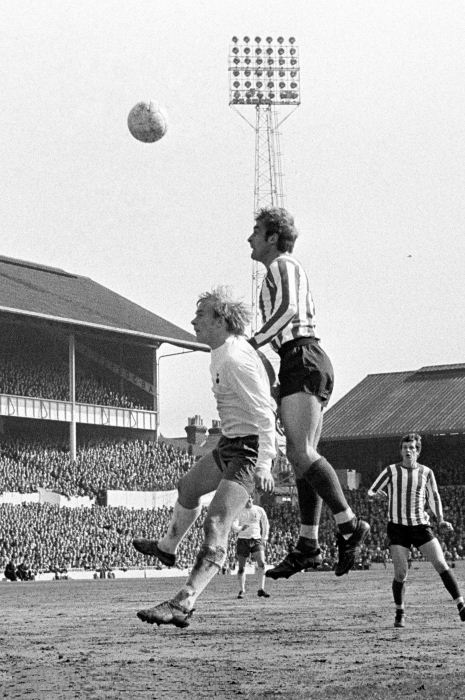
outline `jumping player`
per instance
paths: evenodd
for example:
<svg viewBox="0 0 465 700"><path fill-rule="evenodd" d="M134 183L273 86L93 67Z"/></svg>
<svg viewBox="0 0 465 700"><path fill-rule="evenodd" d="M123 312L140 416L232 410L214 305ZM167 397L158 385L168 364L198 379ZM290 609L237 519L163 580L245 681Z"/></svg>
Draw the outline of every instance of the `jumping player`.
<svg viewBox="0 0 465 700"><path fill-rule="evenodd" d="M335 570L337 577L349 572L354 564L356 556L370 529L368 523L356 517L346 500L336 473L330 463L318 453L317 448L322 427L323 411L329 400L333 389L333 368L315 333L315 309L306 274L302 266L292 254L297 234L292 216L285 209L273 207L259 210L253 231L248 241L252 249L251 258L265 265L268 270L260 292L260 303L263 325L249 341L256 350L269 343L280 356L280 415L287 442L287 456L295 471L301 521L300 536L294 549L275 567L267 571L266 575L274 579L286 578L304 569L316 566L322 561L318 542L318 531L322 502L326 502L333 514L338 531L338 560Z"/></svg>
<svg viewBox="0 0 465 700"><path fill-rule="evenodd" d="M196 313L192 323L198 341L209 345L212 350L210 369L212 384L222 428L222 435L215 449L200 459L178 484L178 499L166 534L159 540L137 539L133 541L134 547L143 554L156 556L167 566L175 566L177 547L200 513L200 498L205 494L217 490L208 509L204 525L205 538L186 583L172 599L149 609L140 610L136 615L143 621L153 624L172 624L178 627L188 627L197 598L222 567L226 558L228 537L233 522L244 507L255 487L269 493L274 487L271 469L275 451L274 413L271 407L270 386L263 364L244 336L249 315L244 303L232 299L226 289L220 287L199 297Z"/></svg>
<svg viewBox="0 0 465 700"><path fill-rule="evenodd" d="M269 522L265 510L261 507L254 504L252 496L250 496L245 507L233 523L232 530L238 533L236 548L236 554L238 562L238 575L240 583L239 599L244 598L246 578L245 567L248 557L252 556L257 565L259 580L257 596L267 598L271 596L265 590L265 548L269 531Z"/></svg>
<svg viewBox="0 0 465 700"><path fill-rule="evenodd" d="M464 600L455 578L446 561L440 544L430 526L430 518L424 507L428 506L434 514L440 529L451 532L454 528L450 522L443 520L443 509L434 474L431 469L417 462L421 449L421 436L416 433L409 433L401 438L400 449L402 461L385 468L367 492L370 497L380 494L388 497L388 519L387 532L394 569L394 579L392 585L393 596L396 609L394 627L405 627L405 611L404 606L405 584L408 575L410 547L415 546L431 563L440 576L444 585L456 604L459 612L460 619L465 623L465 611Z"/></svg>

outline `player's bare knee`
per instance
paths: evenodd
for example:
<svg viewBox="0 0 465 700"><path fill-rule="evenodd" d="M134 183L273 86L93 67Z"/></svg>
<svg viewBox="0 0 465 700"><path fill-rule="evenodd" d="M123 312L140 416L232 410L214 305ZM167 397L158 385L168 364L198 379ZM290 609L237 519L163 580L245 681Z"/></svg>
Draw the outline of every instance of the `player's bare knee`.
<svg viewBox="0 0 465 700"><path fill-rule="evenodd" d="M311 447L305 448L299 448L288 444L287 451L287 456L292 465L298 478L301 478L309 468L313 462L317 460L319 457L318 453Z"/></svg>

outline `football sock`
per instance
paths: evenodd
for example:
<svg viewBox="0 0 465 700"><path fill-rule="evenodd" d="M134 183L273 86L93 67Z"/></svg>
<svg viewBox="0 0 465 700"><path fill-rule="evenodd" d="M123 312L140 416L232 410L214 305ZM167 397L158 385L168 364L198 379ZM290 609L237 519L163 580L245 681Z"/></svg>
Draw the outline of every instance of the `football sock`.
<svg viewBox="0 0 465 700"><path fill-rule="evenodd" d="M300 534L296 545L296 549L303 553L309 551L313 551L318 548L318 539L304 537Z"/></svg>
<svg viewBox="0 0 465 700"><path fill-rule="evenodd" d="M311 539L318 540L318 528L321 514L322 502L321 498L306 478L296 479L296 485L298 497L300 517L301 520L300 535L306 538Z"/></svg>
<svg viewBox="0 0 465 700"><path fill-rule="evenodd" d="M347 507L344 511L338 513L334 516L336 524L340 533L345 539L349 539L351 535L355 529L357 524L357 519L351 508Z"/></svg>
<svg viewBox="0 0 465 700"><path fill-rule="evenodd" d="M405 582L400 582L394 579L392 583L392 589L394 601L396 607L402 609L404 605L405 586Z"/></svg>
<svg viewBox="0 0 465 700"><path fill-rule="evenodd" d="M198 597L221 568L226 557L226 553L227 541L224 547L217 545L211 545L203 544L198 553L193 567L184 587L176 595L173 600L183 608L188 611L193 609L195 602Z"/></svg>
<svg viewBox="0 0 465 700"><path fill-rule="evenodd" d="M299 532L299 536L307 540L318 541L319 527L318 525L309 525L301 524Z"/></svg>
<svg viewBox="0 0 465 700"><path fill-rule="evenodd" d="M240 589L245 592L246 574L245 570L243 571L238 573L238 576L240 584Z"/></svg>
<svg viewBox="0 0 465 700"><path fill-rule="evenodd" d="M328 506L334 515L345 511L348 507L341 485L335 471L331 465L324 457L321 457L313 463L305 473L304 477L312 487Z"/></svg>
<svg viewBox="0 0 465 700"><path fill-rule="evenodd" d="M193 509L188 509L183 506L176 500L173 513L167 531L163 537L158 540L158 545L161 550L165 552L174 554L179 544L200 514L201 510L201 505Z"/></svg>

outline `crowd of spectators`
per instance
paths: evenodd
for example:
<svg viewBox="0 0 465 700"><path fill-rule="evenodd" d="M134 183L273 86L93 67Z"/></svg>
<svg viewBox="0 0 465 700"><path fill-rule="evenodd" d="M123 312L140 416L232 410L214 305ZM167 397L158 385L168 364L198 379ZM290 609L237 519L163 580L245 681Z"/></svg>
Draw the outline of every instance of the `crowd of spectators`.
<svg viewBox="0 0 465 700"><path fill-rule="evenodd" d="M137 536L159 537L165 530L172 513L172 507L146 510L97 506L90 508L60 508L54 505L30 503L21 505L0 504L0 569L3 570L9 561L25 561L34 572L63 571L75 568L91 570L102 570L125 569L149 564L156 567L160 566L156 560L145 558L132 547L132 539ZM202 523L204 517L204 512L186 539L181 545L178 558L180 569L190 565L203 537Z"/></svg>
<svg viewBox="0 0 465 700"><path fill-rule="evenodd" d="M440 487L447 485L461 484L464 482L465 468L465 450L463 445L459 444L449 444L446 449L439 443L434 443L428 442L427 447L423 450L419 461L429 466L433 469L437 481Z"/></svg>
<svg viewBox="0 0 465 700"><path fill-rule="evenodd" d="M29 347L23 338L21 343L10 340L9 344L3 347L0 359L0 393L13 395L66 401L70 401L69 382L69 371L67 359L51 348L39 355L37 343ZM93 372L85 360L79 358L76 374L76 401L81 403L128 408L137 408L145 410L153 410L153 399L147 394L130 390L127 384L124 392L120 390L119 378L99 369Z"/></svg>
<svg viewBox="0 0 465 700"><path fill-rule="evenodd" d="M132 546L133 537L148 537L156 539L164 533L172 513L172 508L165 508L144 510L98 506L72 509L46 504L26 504L22 505L0 505L0 570L4 569L8 562L24 562L24 566L36 572L61 572L76 568L97 571L126 570L131 567L160 566L157 560L137 553ZM356 564L362 568L374 561L384 563L388 560L386 537L387 509L384 499L368 499L365 489L347 492L349 504L370 522L372 530ZM299 522L298 509L289 503L267 507L270 524L270 536L266 554L268 564L277 563L286 553L298 537ZM465 486L442 488L444 516L454 524L454 533L437 534L449 561L465 558ZM320 527L320 541L324 559L323 568L332 568L336 555L336 533L331 514L324 507ZM203 537L204 511L180 546L177 565L181 568L190 568ZM235 567L235 535L231 535L225 569ZM413 550L412 558L421 558L418 550Z"/></svg>
<svg viewBox="0 0 465 700"><path fill-rule="evenodd" d="M156 538L165 531L172 513L170 508L148 510L105 507L103 494L108 490L139 491L162 491L175 489L180 477L193 465L193 457L167 443L144 440L101 440L78 445L76 460L71 461L68 443L50 439L0 435L0 492L33 493L40 487L67 496L88 496L97 500L93 508L61 508L47 504L0 505L0 571L7 570L18 579L26 580L26 572L54 572L58 575L74 568L108 572L133 567L160 566L157 560L139 555L132 546L134 536ZM69 401L69 371L66 351L45 339L16 334L12 328L3 340L0 361L0 394ZM425 463L434 469L443 501L445 519L453 522L454 532L437 534L449 562L465 558L465 456L463 446L451 443L447 450L432 441L425 445ZM76 399L79 403L151 410L152 397L137 389L79 356L76 377ZM368 499L365 488L346 492L349 505L371 524L371 533L360 554L358 567L369 566L371 562L386 563L389 559L386 537L387 507L385 499ZM266 506L270 522L270 537L266 553L267 562L273 565L283 558L297 539L300 525L298 509L290 503ZM320 543L324 559L323 568L332 568L337 555L336 534L332 516L324 506L320 526ZM180 569L191 566L203 537L204 511L181 545L177 559ZM225 568L235 568L235 536L231 535ZM422 558L417 550L412 550L412 558ZM287 481L292 481L290 467ZM282 471L287 466L283 457Z"/></svg>
<svg viewBox="0 0 465 700"><path fill-rule="evenodd" d="M34 492L40 487L68 496L80 496L99 497L106 490L150 491L157 490L170 490L176 488L179 479L192 465L193 457L168 443L139 440L125 440L119 441L103 440L78 447L75 462L71 461L68 446L50 440L0 436L0 492L13 491L24 493Z"/></svg>

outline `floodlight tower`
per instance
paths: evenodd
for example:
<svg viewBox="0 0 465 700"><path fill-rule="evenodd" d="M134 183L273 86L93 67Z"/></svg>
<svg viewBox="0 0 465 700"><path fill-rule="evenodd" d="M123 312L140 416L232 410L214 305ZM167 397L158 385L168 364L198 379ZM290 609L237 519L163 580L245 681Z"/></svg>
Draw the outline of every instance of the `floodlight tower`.
<svg viewBox="0 0 465 700"><path fill-rule="evenodd" d="M269 36L263 41L258 35L253 41L246 35L241 42L238 37L233 36L229 57L229 105L255 130L255 169L254 192L254 212L264 206L283 206L284 198L279 126L300 106L300 70L298 52L294 36L286 40L280 35L276 40ZM263 273L258 263L254 260L252 274L252 332L257 329L259 321L258 300ZM255 109L255 123L251 122L244 114L252 105Z"/></svg>

